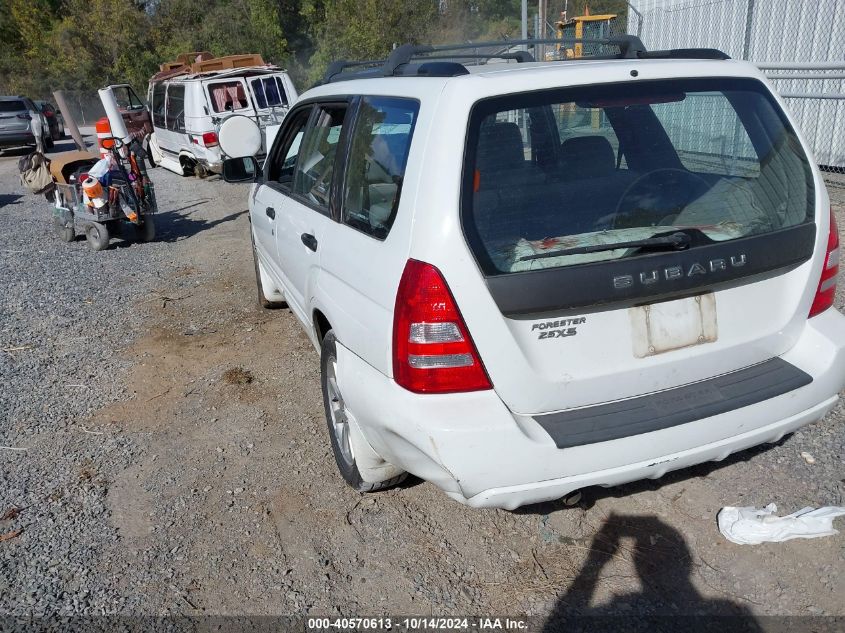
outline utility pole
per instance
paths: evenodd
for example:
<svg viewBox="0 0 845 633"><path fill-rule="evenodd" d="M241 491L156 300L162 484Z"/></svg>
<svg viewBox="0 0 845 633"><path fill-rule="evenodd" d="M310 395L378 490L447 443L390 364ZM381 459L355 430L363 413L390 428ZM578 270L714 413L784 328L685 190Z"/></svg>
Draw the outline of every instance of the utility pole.
<svg viewBox="0 0 845 633"><path fill-rule="evenodd" d="M521 5L521 39L526 40L528 37L528 0L522 0ZM527 51L527 44L526 49Z"/></svg>
<svg viewBox="0 0 845 633"><path fill-rule="evenodd" d="M545 39L546 31L546 18L547 20L546 11L546 0L538 0L538 32L534 35L538 39ZM545 46L541 44L536 47L536 49L538 54L537 61L545 61Z"/></svg>

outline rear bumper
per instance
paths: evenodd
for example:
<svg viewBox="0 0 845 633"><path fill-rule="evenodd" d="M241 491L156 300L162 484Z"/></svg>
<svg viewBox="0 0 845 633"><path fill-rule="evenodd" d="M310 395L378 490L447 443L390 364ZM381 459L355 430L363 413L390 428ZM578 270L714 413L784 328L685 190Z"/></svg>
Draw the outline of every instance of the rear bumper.
<svg viewBox="0 0 845 633"><path fill-rule="evenodd" d="M802 337L782 359L813 377L811 383L760 402L672 427L606 441L559 449L549 434L533 418L512 415L494 391L424 396L410 393L339 345L339 381L349 411L374 449L387 461L439 486L452 498L472 506L512 508L562 497L573 490L593 485L610 486L645 478L658 478L670 471L712 460L720 460L735 452L777 439L800 427L818 420L834 407L845 382L845 317L832 309L807 321Z"/></svg>
<svg viewBox="0 0 845 633"><path fill-rule="evenodd" d="M36 138L31 132L27 131L28 132L0 132L0 147L14 147L33 144L36 144Z"/></svg>

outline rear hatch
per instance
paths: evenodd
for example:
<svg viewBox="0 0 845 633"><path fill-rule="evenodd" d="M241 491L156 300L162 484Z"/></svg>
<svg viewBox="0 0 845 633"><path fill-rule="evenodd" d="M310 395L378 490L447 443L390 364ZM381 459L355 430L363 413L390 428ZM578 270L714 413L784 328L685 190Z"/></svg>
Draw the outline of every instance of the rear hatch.
<svg viewBox="0 0 845 633"><path fill-rule="evenodd" d="M496 391L515 413L536 414L619 400L700 381L761 363L786 352L801 333L817 281L810 272L816 237L813 171L789 122L765 85L754 79L704 78L631 82L515 94L479 101L471 114L462 196L462 220L466 238L506 327L488 327L473 308L463 312Z"/></svg>
<svg viewBox="0 0 845 633"><path fill-rule="evenodd" d="M0 133L26 133L30 128L31 116L24 101L17 99L15 100L0 100Z"/></svg>

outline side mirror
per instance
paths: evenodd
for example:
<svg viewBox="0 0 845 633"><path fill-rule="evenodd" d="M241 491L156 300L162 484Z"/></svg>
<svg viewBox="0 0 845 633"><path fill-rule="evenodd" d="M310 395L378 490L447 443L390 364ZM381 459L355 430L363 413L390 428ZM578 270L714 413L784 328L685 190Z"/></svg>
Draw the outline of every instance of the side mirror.
<svg viewBox="0 0 845 633"><path fill-rule="evenodd" d="M256 182L260 180L263 175L257 160L252 156L245 156L247 157L229 158L224 160L222 174L224 180L229 183L252 182Z"/></svg>

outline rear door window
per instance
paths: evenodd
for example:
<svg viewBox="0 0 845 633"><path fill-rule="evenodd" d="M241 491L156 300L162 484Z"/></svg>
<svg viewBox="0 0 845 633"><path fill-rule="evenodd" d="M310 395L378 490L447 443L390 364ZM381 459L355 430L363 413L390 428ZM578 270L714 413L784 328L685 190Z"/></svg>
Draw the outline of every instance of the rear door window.
<svg viewBox="0 0 845 633"><path fill-rule="evenodd" d="M364 97L361 102L351 141L344 192L343 218L345 223L378 239L384 239L392 226L398 205L407 161L419 106L418 102L413 100L382 97Z"/></svg>
<svg viewBox="0 0 845 633"><path fill-rule="evenodd" d="M250 80L257 107L261 109L277 107L283 107L288 105L288 101L280 78L275 75L270 77L261 77Z"/></svg>
<svg viewBox="0 0 845 633"><path fill-rule="evenodd" d="M810 164L778 105L761 82L743 79L693 79L602 85L499 97L479 102L472 111L463 190L464 226L471 246L487 275L572 266L642 256L672 248L690 249L786 229L813 221L814 196Z"/></svg>
<svg viewBox="0 0 845 633"><path fill-rule="evenodd" d="M238 80L234 81L209 83L207 89L212 109L215 113L228 112L232 112L245 109L250 106L243 81Z"/></svg>

